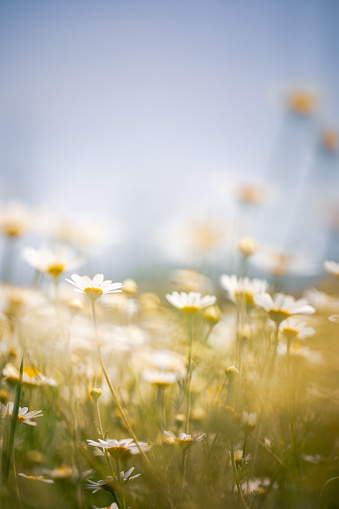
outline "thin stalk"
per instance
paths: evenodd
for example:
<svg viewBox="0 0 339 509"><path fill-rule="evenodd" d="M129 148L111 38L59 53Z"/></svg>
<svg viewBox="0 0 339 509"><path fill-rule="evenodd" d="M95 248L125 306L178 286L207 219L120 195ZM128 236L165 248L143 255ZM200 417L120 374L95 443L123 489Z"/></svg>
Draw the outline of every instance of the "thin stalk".
<svg viewBox="0 0 339 509"><path fill-rule="evenodd" d="M187 394L187 403L186 414L185 433L188 434L189 432L189 422L191 402L191 390L192 368L192 355L193 333L193 317L189 316L188 322L189 334L189 350L188 357L187 380L186 388Z"/></svg>
<svg viewBox="0 0 339 509"><path fill-rule="evenodd" d="M180 498L180 502L182 502L183 498L184 491L185 485L186 474L187 462L187 448L184 448L182 454L181 473L181 483Z"/></svg>
<svg viewBox="0 0 339 509"><path fill-rule="evenodd" d="M246 502L242 491L241 483L239 479L234 457L234 449L233 440L231 440L230 447L231 461L234 474L235 480L237 487L239 496L242 506L246 509L250 509L250 508Z"/></svg>
<svg viewBox="0 0 339 509"><path fill-rule="evenodd" d="M300 481L301 477L301 472L299 458L297 442L296 437L294 420L295 420L294 416L294 412L293 389L291 382L291 377L290 354L290 348L291 342L289 338L287 341L287 354L286 358L287 362L288 387L289 411L290 422L293 444L294 452L295 456L297 469Z"/></svg>
<svg viewBox="0 0 339 509"><path fill-rule="evenodd" d="M117 406L123 421L125 425L128 432L133 439L147 467L149 472L152 476L157 484L159 489L163 490L161 481L158 478L149 459L140 445L135 433L134 432L122 407L118 398L115 390L112 385L108 376L106 368L103 361L97 335L97 325L95 305L95 301L92 300L92 312L93 320L97 342L97 347L100 364L110 391ZM175 509L171 501L168 496L164 494L163 497L165 498L168 505L171 509Z"/></svg>

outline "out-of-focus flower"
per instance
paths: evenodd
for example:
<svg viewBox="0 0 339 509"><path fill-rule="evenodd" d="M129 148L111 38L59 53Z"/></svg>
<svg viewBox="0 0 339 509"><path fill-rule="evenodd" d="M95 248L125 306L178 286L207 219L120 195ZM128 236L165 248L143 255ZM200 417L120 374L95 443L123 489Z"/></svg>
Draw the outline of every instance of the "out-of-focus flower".
<svg viewBox="0 0 339 509"><path fill-rule="evenodd" d="M229 227L227 223L219 218L194 217L185 220L180 217L163 228L158 235L158 243L162 251L165 251L166 256L178 262L188 264L192 264L208 259L209 256L219 254L226 251Z"/></svg>
<svg viewBox="0 0 339 509"><path fill-rule="evenodd" d="M333 153L337 152L338 148L338 133L333 129L328 129L323 133L322 142L324 148L330 152L334 152Z"/></svg>
<svg viewBox="0 0 339 509"><path fill-rule="evenodd" d="M20 204L15 202L13 202L8 205L8 207L0 210L0 229L2 233L8 237L14 238L19 237L25 234L30 227L32 223L32 219L30 215L26 209Z"/></svg>
<svg viewBox="0 0 339 509"><path fill-rule="evenodd" d="M333 262L335 261L330 261L326 260L324 263L324 268L325 266L326 271L336 276L337 277L339 277L339 263Z"/></svg>
<svg viewBox="0 0 339 509"><path fill-rule="evenodd" d="M35 309L41 309L47 302L45 297L40 292L27 288L15 287L7 285L1 285L0 290L0 307L6 315L21 317L26 313Z"/></svg>
<svg viewBox="0 0 339 509"><path fill-rule="evenodd" d="M311 114L314 110L316 101L314 94L309 92L303 91L295 91L290 93L289 98L289 106L291 110L299 115L305 116Z"/></svg>
<svg viewBox="0 0 339 509"><path fill-rule="evenodd" d="M243 450L241 449L236 449L234 452L234 460L236 464L236 465L240 465L242 461L243 457Z"/></svg>
<svg viewBox="0 0 339 509"><path fill-rule="evenodd" d="M52 484L55 482L51 479L47 479L42 476L39 476L27 475L23 473L19 473L18 475L22 477L30 480L43 482L48 484Z"/></svg>
<svg viewBox="0 0 339 509"><path fill-rule="evenodd" d="M55 380L51 378L46 377L35 368L36 367L27 366L23 368L22 383L27 385L36 386L40 386L44 385L51 386L56 386L57 384ZM18 370L11 363L7 363L3 369L2 373L8 383L18 383L20 375Z"/></svg>
<svg viewBox="0 0 339 509"><path fill-rule="evenodd" d="M81 249L82 250L87 250L91 247L106 244L108 240L111 236L113 239L118 237L118 229L117 225L113 225L113 230L111 221L109 226L102 221L84 220L65 218L58 218L52 225L52 229L55 237L61 241ZM51 227L49 224L49 231Z"/></svg>
<svg viewBox="0 0 339 509"><path fill-rule="evenodd" d="M92 390L91 388L90 394L94 401L96 401L100 398L102 394L102 390L99 388L93 388Z"/></svg>
<svg viewBox="0 0 339 509"><path fill-rule="evenodd" d="M173 432L169 431L164 431L164 432L170 439L169 443L175 443L177 444L184 449L187 449L191 447L194 443L202 441L207 435L204 433L201 435L193 438L190 434L180 433L178 437L175 436Z"/></svg>
<svg viewBox="0 0 339 509"><path fill-rule="evenodd" d="M173 282L176 290L187 292L207 292L210 286L210 281L202 274L194 270L188 269L181 269L175 271L173 275Z"/></svg>
<svg viewBox="0 0 339 509"><path fill-rule="evenodd" d="M98 508L97 506L93 506L93 509L118 509L118 507L116 503L112 503L110 506L102 508ZM97 491L93 491L92 493L94 493L99 490L95 490ZM90 488L90 486L87 486L87 488ZM98 481L98 483L100 482L102 481Z"/></svg>
<svg viewBox="0 0 339 509"><path fill-rule="evenodd" d="M251 433L254 429L256 425L257 421L257 417L256 413L249 413L243 410L241 422L242 427L247 433Z"/></svg>
<svg viewBox="0 0 339 509"><path fill-rule="evenodd" d="M178 373L178 372L158 370L153 370L147 369L142 372L143 379L155 385L160 386L167 386L175 383L182 378L182 374Z"/></svg>
<svg viewBox="0 0 339 509"><path fill-rule="evenodd" d="M104 281L104 277L103 274L98 274L92 279L87 276L80 276L74 273L71 277L72 280L66 279L67 281L75 286L75 291L86 294L91 300L95 301L104 294L120 292L122 291L122 283L114 283L110 280Z"/></svg>
<svg viewBox="0 0 339 509"><path fill-rule="evenodd" d="M215 305L211 306L208 306L202 310L202 315L210 324L212 326L216 324L221 320L222 316L222 312L219 306Z"/></svg>
<svg viewBox="0 0 339 509"><path fill-rule="evenodd" d="M97 506L93 506L92 505L93 509L118 509L118 507L116 503L113 503L109 506L107 506L103 508L98 508ZM92 493L94 493L93 491Z"/></svg>
<svg viewBox="0 0 339 509"><path fill-rule="evenodd" d="M240 303L244 299L249 304L254 304L255 300L255 296L262 293L266 291L268 283L264 280L256 279L251 280L247 277L241 278L238 279L236 275L229 276L227 275L221 275L220 280L221 286L225 289L229 297L232 301L236 303Z"/></svg>
<svg viewBox="0 0 339 509"><path fill-rule="evenodd" d="M54 479L59 481L63 481L63 480L67 481L71 479L74 479L78 477L78 471L74 468L73 468L66 464L64 464L59 467L51 470L46 470L46 474L47 473Z"/></svg>
<svg viewBox="0 0 339 509"><path fill-rule="evenodd" d="M334 314L330 316L329 317L328 319L332 322L337 323L339 323L339 314Z"/></svg>
<svg viewBox="0 0 339 509"><path fill-rule="evenodd" d="M115 481L112 476L108 476L105 480L101 480L95 481L88 480L89 484L85 487L88 489L93 489L92 493L95 493L102 489L110 491L110 490L106 488L110 488L110 487L114 490L115 485ZM142 474L138 474L131 476L132 472L134 471L134 467L131 467L127 472L121 471L120 474L120 478L122 482L131 481L139 477ZM109 506L112 507L117 507L116 504Z"/></svg>
<svg viewBox="0 0 339 509"><path fill-rule="evenodd" d="M288 252L275 248L264 248L259 251L255 257L253 257L252 264L261 270L266 271L275 276L285 276L290 274L307 275L316 274L318 270L318 262L307 254L296 252Z"/></svg>
<svg viewBox="0 0 339 509"><path fill-rule="evenodd" d="M136 282L133 279L129 278L127 279L125 279L122 284L123 286L123 291L127 296L131 297L135 296L138 292L138 286Z"/></svg>
<svg viewBox="0 0 339 509"><path fill-rule="evenodd" d="M267 196L267 191L262 185L254 184L239 184L235 190L235 193L240 203L255 205L259 205L265 201Z"/></svg>
<svg viewBox="0 0 339 509"><path fill-rule="evenodd" d="M296 359L302 359L306 360L312 364L318 365L323 364L323 358L321 352L314 351L305 346L291 345L289 349L289 355ZM279 343L277 351L280 356L287 356L287 350L288 348L286 343Z"/></svg>
<svg viewBox="0 0 339 509"><path fill-rule="evenodd" d="M171 294L166 294L167 300L175 307L185 312L192 313L197 313L203 308L213 305L216 301L216 296L207 295L203 296L199 293L193 292L186 293L182 292L179 294L178 292L174 292Z"/></svg>
<svg viewBox="0 0 339 509"><path fill-rule="evenodd" d="M332 312L333 314L339 313L339 298L334 297L313 288L306 291L305 296L310 303L320 312L327 314Z"/></svg>
<svg viewBox="0 0 339 509"><path fill-rule="evenodd" d="M291 315L304 314L313 314L315 310L308 302L306 299L301 299L295 300L294 296L285 295L281 293L275 294L273 298L267 293L263 293L255 296L254 300L257 305L265 309L269 314L272 320L280 324L281 321L284 320Z"/></svg>
<svg viewBox="0 0 339 509"><path fill-rule="evenodd" d="M18 424L22 423L22 422L28 425L35 426L38 424L30 419L39 417L43 417L43 414L41 410L37 410L28 412L28 407L22 407L24 408L19 407L18 418ZM0 413L2 418L5 418L8 414L11 418L12 416L14 404L13 402L9 402L6 406L0 403Z"/></svg>
<svg viewBox="0 0 339 509"><path fill-rule="evenodd" d="M235 377L236 378L239 374L239 370L233 365L231 366L225 370L225 373L229 381L233 381Z"/></svg>
<svg viewBox="0 0 339 509"><path fill-rule="evenodd" d="M79 257L75 257L68 249L60 248L54 252L47 249L38 250L28 247L22 250L22 257L34 268L51 276L56 279L63 273L80 265L84 262L84 259Z"/></svg>
<svg viewBox="0 0 339 509"><path fill-rule="evenodd" d="M244 237L239 241L238 246L238 248L244 257L244 258L248 258L256 253L258 249L258 245L254 238L250 237Z"/></svg>
<svg viewBox="0 0 339 509"><path fill-rule="evenodd" d="M304 339L311 336L315 334L315 330L311 327L308 327L306 322L301 322L292 317L291 317L281 322L279 329L289 340L298 339Z"/></svg>

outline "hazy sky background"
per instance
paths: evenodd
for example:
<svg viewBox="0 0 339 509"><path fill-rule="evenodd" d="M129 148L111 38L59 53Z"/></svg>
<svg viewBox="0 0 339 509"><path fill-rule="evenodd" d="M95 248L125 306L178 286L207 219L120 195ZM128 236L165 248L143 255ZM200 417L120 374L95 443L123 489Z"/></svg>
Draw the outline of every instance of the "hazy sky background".
<svg viewBox="0 0 339 509"><path fill-rule="evenodd" d="M230 172L234 175L261 175L267 171L277 133L282 123L284 93L292 88L313 89L319 96L319 105L315 126L338 125L339 111L339 84L338 43L339 3L335 0L174 0L168 1L134 0L91 0L25 1L0 2L0 200L20 198L33 205L47 205L71 214L84 213L88 216L102 212L117 219L129 243L147 254L152 234L165 219L190 207L195 211L216 209L215 190L208 185L212 174ZM296 171L282 166L281 172Z"/></svg>

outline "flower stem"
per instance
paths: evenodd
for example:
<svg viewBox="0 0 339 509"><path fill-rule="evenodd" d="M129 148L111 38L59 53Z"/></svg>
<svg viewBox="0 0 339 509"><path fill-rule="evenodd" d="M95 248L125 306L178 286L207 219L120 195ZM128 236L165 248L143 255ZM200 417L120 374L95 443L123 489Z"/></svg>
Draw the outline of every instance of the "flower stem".
<svg viewBox="0 0 339 509"><path fill-rule="evenodd" d="M241 483L239 479L234 457L234 447L233 440L232 438L230 445L230 449L231 461L234 474L235 480L237 487L240 500L242 505L244 509L250 509L245 500L242 490Z"/></svg>
<svg viewBox="0 0 339 509"><path fill-rule="evenodd" d="M189 350L188 357L187 380L186 388L187 392L187 405L186 414L185 433L188 434L189 432L189 422L191 402L191 390L192 368L192 354L193 332L193 318L191 315L188 320L189 336Z"/></svg>

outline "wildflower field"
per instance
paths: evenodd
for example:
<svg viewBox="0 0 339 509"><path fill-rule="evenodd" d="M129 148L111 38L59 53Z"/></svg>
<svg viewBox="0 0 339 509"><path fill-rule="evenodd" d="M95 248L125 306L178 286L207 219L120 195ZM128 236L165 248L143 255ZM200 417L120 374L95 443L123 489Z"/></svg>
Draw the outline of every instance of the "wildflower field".
<svg viewBox="0 0 339 509"><path fill-rule="evenodd" d="M169 274L155 290L130 279L119 282L104 279L104 274L86 274L86 258L77 245L60 248L56 243L50 250L24 249L16 265L29 264L36 272L31 287L19 287L12 283L15 241L24 234L25 218L12 209L1 217L1 227L6 248L2 262L4 282L1 286L0 396L1 404L1 478L0 503L2 509L101 508L338 508L339 492L338 340L339 328L338 264L332 260L325 263L331 294L311 288L302 295L284 295L284 278L271 275L265 279L247 278L248 262L258 247L252 238L244 238L239 244L237 254L240 270L238 274L220 274L213 278L193 270L183 269ZM119 268L114 268L114 278L119 281Z"/></svg>

